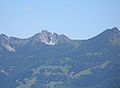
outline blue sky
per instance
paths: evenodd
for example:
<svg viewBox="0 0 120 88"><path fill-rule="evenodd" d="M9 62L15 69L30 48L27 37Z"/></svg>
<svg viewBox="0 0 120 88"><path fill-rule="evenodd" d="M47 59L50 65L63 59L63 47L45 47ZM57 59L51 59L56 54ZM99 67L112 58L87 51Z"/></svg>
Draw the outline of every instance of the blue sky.
<svg viewBox="0 0 120 88"><path fill-rule="evenodd" d="M56 32L60 34L64 34L73 39L87 39L96 35L103 31L103 30L114 27L115 26L119 28L120 28L120 0L0 0L0 33L3 33L9 36L13 36L23 38L29 37L36 33L41 32L41 30L45 29L51 32Z"/></svg>

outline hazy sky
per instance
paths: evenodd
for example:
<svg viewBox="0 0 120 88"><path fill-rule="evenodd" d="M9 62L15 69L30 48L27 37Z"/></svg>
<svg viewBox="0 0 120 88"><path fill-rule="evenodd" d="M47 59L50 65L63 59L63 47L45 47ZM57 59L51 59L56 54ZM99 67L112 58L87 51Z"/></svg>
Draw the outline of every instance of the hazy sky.
<svg viewBox="0 0 120 88"><path fill-rule="evenodd" d="M120 0L0 0L0 33L4 33L8 35L9 36L13 36L23 38L29 37L36 33L41 32L41 30L45 29L51 32L56 32L60 34L64 34L73 39L86 39L96 35L103 31L103 30L114 27L115 26L119 28L120 28Z"/></svg>

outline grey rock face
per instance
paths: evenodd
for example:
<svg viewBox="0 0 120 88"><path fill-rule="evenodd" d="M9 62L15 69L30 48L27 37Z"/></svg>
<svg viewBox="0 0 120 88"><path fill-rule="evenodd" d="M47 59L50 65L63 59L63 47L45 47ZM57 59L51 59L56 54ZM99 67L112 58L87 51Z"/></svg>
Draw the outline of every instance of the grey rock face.
<svg viewBox="0 0 120 88"><path fill-rule="evenodd" d="M49 32L46 30L42 30L41 33L39 33L35 34L32 38L33 42L35 40L37 42L41 42L48 45L54 45L59 43L57 42L63 43L68 41L69 40L70 40L67 36L63 35L65 36L61 35L56 34L58 33L53 33L53 34Z"/></svg>

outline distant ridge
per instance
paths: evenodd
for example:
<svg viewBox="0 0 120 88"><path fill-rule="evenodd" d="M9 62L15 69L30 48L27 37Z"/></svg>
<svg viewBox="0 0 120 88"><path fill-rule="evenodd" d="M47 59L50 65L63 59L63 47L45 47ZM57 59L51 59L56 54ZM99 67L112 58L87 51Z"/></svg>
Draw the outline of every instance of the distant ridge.
<svg viewBox="0 0 120 88"><path fill-rule="evenodd" d="M56 33L51 33L46 30L42 30L41 32L36 34L29 38L23 39L12 37L8 37L8 36L4 34L0 34L0 44L9 51L14 51L14 52L16 51L14 46L20 46L24 45L28 43L34 43L32 44L38 43L42 44L51 45L53 46L59 44L63 44L68 43L68 44L72 42L73 41L75 40L72 40L65 35L63 34L59 35ZM120 32L118 28L116 27L111 28L113 29L107 29L98 35L92 38L88 39L89 40L93 40L91 41L96 40L94 41L99 40L102 44L103 39L105 43L106 40L108 40L114 45L118 45L120 44L119 40L120 42ZM80 41L82 40L77 40Z"/></svg>

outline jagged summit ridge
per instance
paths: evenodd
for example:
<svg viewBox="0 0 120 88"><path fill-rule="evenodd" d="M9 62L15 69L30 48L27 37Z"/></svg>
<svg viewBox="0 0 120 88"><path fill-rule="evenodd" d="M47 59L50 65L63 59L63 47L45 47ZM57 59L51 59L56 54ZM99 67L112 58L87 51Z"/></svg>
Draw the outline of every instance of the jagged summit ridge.
<svg viewBox="0 0 120 88"><path fill-rule="evenodd" d="M10 38L4 34L0 34L0 43L3 47L9 51L11 51L15 52L15 49L10 46Z"/></svg>
<svg viewBox="0 0 120 88"><path fill-rule="evenodd" d="M2 45L6 50L14 52L20 47L22 47L22 46L31 44L33 45L40 44L44 44L53 46L59 44L70 44L72 43L73 45L73 42L76 44L75 42L77 41L72 40L65 35L63 34L60 35L56 33L51 33L46 30L42 30L41 32L36 34L29 38L23 39L18 38L14 37L9 37L4 34L0 34L0 45ZM88 39L88 41L100 41L105 43L109 43L115 46L116 46L120 45L120 32L118 28L115 27L111 29L108 29L104 31L98 35L92 38ZM81 41L80 39L79 41Z"/></svg>
<svg viewBox="0 0 120 88"><path fill-rule="evenodd" d="M63 35L59 35L56 33L51 33L46 30L43 30L39 33L35 34L32 38L34 38L34 40L36 40L48 45L54 45L58 43L58 42L62 42L62 43L70 40L68 37L62 34Z"/></svg>
<svg viewBox="0 0 120 88"><path fill-rule="evenodd" d="M56 33L51 33L46 30L43 30L39 33L38 33L31 37L30 38L22 39L14 37L9 37L4 34L0 34L0 45L2 45L6 50L14 52L16 51L15 47L17 46L18 47L22 46L26 44L33 43L33 44L37 43L42 44L40 43L50 45L55 45L59 43L65 43L71 40L66 36L62 34L63 35L59 35Z"/></svg>

